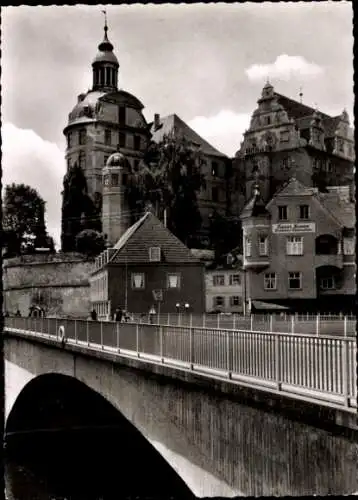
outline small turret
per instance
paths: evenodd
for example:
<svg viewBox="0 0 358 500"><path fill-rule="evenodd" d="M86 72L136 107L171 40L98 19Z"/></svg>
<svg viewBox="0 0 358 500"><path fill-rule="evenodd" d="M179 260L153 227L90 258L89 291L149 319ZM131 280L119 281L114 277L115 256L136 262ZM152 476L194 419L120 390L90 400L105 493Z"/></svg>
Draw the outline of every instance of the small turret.
<svg viewBox="0 0 358 500"><path fill-rule="evenodd" d="M107 235L108 246L113 246L131 225L131 216L128 201L127 191L128 185L128 181L131 170L130 165L126 157L120 151L118 146L117 151L109 157L102 171L103 187L102 212L102 219L103 233Z"/></svg>

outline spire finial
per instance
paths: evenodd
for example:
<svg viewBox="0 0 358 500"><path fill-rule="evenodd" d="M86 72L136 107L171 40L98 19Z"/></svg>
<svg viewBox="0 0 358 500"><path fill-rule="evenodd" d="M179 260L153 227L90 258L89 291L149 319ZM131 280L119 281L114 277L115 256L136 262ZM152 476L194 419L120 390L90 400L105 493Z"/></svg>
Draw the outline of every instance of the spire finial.
<svg viewBox="0 0 358 500"><path fill-rule="evenodd" d="M300 90L299 94L300 100L301 105L302 103L303 93L303 89L301 85L300 87L299 91Z"/></svg>
<svg viewBox="0 0 358 500"><path fill-rule="evenodd" d="M102 9L102 14L103 12L105 19L105 23L104 28L105 34L108 30L107 19L107 13L105 9L103 11Z"/></svg>

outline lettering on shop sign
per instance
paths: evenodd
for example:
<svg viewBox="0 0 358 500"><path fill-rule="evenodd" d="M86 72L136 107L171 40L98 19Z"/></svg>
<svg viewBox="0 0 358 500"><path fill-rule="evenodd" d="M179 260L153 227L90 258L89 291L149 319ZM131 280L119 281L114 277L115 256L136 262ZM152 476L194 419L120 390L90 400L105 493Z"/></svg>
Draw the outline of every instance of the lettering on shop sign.
<svg viewBox="0 0 358 500"><path fill-rule="evenodd" d="M273 233L287 234L294 233L311 233L315 232L315 223L277 223L279 224L274 224L272 225L272 229Z"/></svg>

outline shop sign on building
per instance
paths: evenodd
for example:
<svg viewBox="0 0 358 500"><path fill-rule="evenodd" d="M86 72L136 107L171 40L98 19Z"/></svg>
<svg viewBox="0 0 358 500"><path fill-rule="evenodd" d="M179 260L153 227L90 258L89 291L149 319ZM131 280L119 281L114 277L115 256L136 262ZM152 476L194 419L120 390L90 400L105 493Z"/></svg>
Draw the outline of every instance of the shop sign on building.
<svg viewBox="0 0 358 500"><path fill-rule="evenodd" d="M288 234L307 233L311 233L315 232L315 223L277 223L279 224L274 224L272 225L272 229L273 233L278 234Z"/></svg>

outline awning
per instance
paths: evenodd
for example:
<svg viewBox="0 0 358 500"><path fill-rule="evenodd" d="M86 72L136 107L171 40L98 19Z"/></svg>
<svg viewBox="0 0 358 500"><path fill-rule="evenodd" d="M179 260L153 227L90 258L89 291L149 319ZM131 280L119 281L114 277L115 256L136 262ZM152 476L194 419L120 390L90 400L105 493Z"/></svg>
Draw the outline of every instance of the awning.
<svg viewBox="0 0 358 500"><path fill-rule="evenodd" d="M252 309L263 310L289 310L289 307L283 306L278 304L265 302L263 301L253 300L252 303Z"/></svg>

